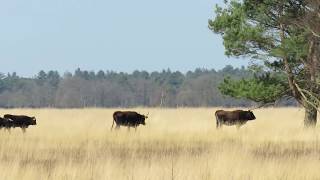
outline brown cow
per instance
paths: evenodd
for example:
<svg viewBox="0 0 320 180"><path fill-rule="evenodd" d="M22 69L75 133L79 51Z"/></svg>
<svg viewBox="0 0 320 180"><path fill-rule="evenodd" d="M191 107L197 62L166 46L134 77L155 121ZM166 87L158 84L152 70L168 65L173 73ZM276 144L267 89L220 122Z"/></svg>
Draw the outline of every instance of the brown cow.
<svg viewBox="0 0 320 180"><path fill-rule="evenodd" d="M0 129L5 128L7 130L11 130L9 129L13 127L13 121L11 120L0 117Z"/></svg>
<svg viewBox="0 0 320 180"><path fill-rule="evenodd" d="M149 118L148 117L148 114L147 116L139 114L139 113L132 111L115 111L113 115L113 123L111 129L112 131L115 122L116 124L116 129L119 129L121 125L122 126L127 126L129 131L130 127L134 127L136 131L137 126L141 125L139 124L145 125L145 119Z"/></svg>
<svg viewBox="0 0 320 180"><path fill-rule="evenodd" d="M251 120L255 120L256 118L252 111L246 111L240 110L230 111L218 110L215 112L216 120L216 127L217 129L221 127L223 126L221 125L227 125L229 126L236 125L238 129L248 121Z"/></svg>
<svg viewBox="0 0 320 180"><path fill-rule="evenodd" d="M8 121L3 125L1 126L7 128L12 128L19 127L23 130L21 131L25 132L27 127L31 125L35 125L37 124L36 119L35 117L31 117L23 115L15 115L5 114L4 117L5 121L6 120Z"/></svg>

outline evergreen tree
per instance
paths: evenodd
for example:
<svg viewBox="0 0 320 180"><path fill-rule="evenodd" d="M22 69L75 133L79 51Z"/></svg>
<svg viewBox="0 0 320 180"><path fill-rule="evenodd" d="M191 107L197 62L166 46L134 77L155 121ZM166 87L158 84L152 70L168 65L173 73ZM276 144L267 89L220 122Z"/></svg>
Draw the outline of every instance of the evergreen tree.
<svg viewBox="0 0 320 180"><path fill-rule="evenodd" d="M319 103L319 58L319 39L311 29L303 25L302 20L296 17L306 17L309 13L310 5L307 1L301 0L247 0L239 1L234 0L230 1L225 1L226 8L216 6L216 17L209 21L209 28L214 32L222 35L227 56L246 56L259 61L256 67L256 75L250 79L244 79L239 81L228 79L225 80L220 87L222 93L235 97L243 97L264 104L276 101L284 97L289 97L293 98L305 108L305 117L304 121L306 127L315 127L317 119L317 110Z"/></svg>

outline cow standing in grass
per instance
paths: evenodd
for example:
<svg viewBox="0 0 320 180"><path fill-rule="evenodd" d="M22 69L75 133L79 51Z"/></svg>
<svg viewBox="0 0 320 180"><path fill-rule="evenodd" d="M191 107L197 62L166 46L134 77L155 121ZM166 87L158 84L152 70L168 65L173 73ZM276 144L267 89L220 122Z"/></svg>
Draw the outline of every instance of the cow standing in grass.
<svg viewBox="0 0 320 180"><path fill-rule="evenodd" d="M226 125L230 126L235 125L238 129L248 121L251 120L255 120L256 118L252 111L245 111L241 110L229 111L219 110L215 112L216 120L216 127L217 129L221 127L223 126L221 125Z"/></svg>
<svg viewBox="0 0 320 180"><path fill-rule="evenodd" d="M129 131L130 129L130 127L134 127L136 131L137 126L141 125L139 124L145 125L145 119L149 118L147 117L149 116L142 115L136 112L132 111L115 111L113 115L113 123L111 129L112 131L115 122L116 124L116 129L119 129L121 125L122 126L127 126L128 128Z"/></svg>
<svg viewBox="0 0 320 180"><path fill-rule="evenodd" d="M27 127L31 125L36 125L36 119L35 117L31 117L23 115L15 115L5 114L1 121L3 124L0 123L1 126L8 129L11 128L19 127L23 130L21 131L25 132Z"/></svg>
<svg viewBox="0 0 320 180"><path fill-rule="evenodd" d="M0 117L0 129L5 128L6 130L10 130L10 128L12 128L14 126L12 120L7 119Z"/></svg>

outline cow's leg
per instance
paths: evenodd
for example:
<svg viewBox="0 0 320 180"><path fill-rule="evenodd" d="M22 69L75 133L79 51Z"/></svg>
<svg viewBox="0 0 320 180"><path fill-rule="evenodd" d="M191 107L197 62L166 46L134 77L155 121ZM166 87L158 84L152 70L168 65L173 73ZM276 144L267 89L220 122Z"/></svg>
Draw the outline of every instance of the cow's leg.
<svg viewBox="0 0 320 180"><path fill-rule="evenodd" d="M216 129L220 128L219 127L219 119L217 115L218 114L215 114L216 120Z"/></svg>
<svg viewBox="0 0 320 180"><path fill-rule="evenodd" d="M22 132L25 133L26 131L26 127L21 127Z"/></svg>
<svg viewBox="0 0 320 180"><path fill-rule="evenodd" d="M8 127L1 127L1 129L4 128L5 131L8 132L6 131L10 132L10 129L12 128Z"/></svg>
<svg viewBox="0 0 320 180"><path fill-rule="evenodd" d="M130 126L128 126L128 133L130 130Z"/></svg>
<svg viewBox="0 0 320 180"><path fill-rule="evenodd" d="M246 123L238 123L236 126L238 131L241 127L242 126Z"/></svg>
<svg viewBox="0 0 320 180"><path fill-rule="evenodd" d="M8 127L4 129L9 132L10 133L11 133L11 129L12 128Z"/></svg>
<svg viewBox="0 0 320 180"><path fill-rule="evenodd" d="M114 119L111 127L111 131L113 129L115 120Z"/></svg>
<svg viewBox="0 0 320 180"><path fill-rule="evenodd" d="M137 130L137 126L133 127L135 128L135 133Z"/></svg>
<svg viewBox="0 0 320 180"><path fill-rule="evenodd" d="M120 125L116 125L115 129L117 130L120 129Z"/></svg>
<svg viewBox="0 0 320 180"><path fill-rule="evenodd" d="M216 121L216 129L219 129L220 127L220 123L218 119Z"/></svg>
<svg viewBox="0 0 320 180"><path fill-rule="evenodd" d="M220 129L222 126L223 119L217 118L216 123L216 129Z"/></svg>

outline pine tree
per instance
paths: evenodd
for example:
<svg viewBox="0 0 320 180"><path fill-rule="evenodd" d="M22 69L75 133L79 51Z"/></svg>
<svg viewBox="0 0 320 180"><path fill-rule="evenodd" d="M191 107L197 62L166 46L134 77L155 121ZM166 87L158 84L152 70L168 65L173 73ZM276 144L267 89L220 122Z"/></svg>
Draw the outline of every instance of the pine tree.
<svg viewBox="0 0 320 180"><path fill-rule="evenodd" d="M253 58L258 66L265 71L256 71L256 75L251 79L244 79L239 81L227 79L221 84L220 89L222 93L235 97L243 97L263 104L277 101L278 99L292 97L305 108L305 117L304 121L306 127L315 127L317 120L317 111L319 103L319 94L320 90L319 81L320 76L319 65L319 38L315 27L319 26L319 20L314 18L319 18L319 11L314 8L310 8L310 3L314 3L317 1L293 0L248 0L238 1L235 0L231 1L225 1L225 8L216 6L216 17L209 21L209 28L214 32L222 35L227 56L243 56ZM308 21L304 20L309 17Z"/></svg>

